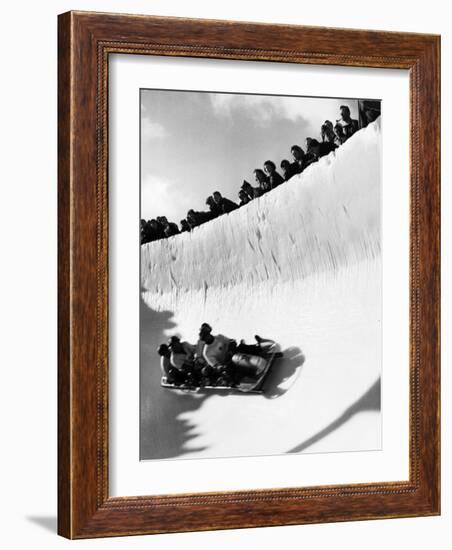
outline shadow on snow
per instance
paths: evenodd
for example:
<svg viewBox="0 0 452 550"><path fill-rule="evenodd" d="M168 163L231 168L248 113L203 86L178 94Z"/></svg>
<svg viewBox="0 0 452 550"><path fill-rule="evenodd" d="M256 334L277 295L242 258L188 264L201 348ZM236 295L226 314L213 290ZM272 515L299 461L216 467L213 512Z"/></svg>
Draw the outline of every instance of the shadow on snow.
<svg viewBox="0 0 452 550"><path fill-rule="evenodd" d="M226 397L230 392L215 390L194 393L166 390L160 387L161 372L160 367L160 358L156 351L159 345L167 340L169 331L177 327L172 319L174 314L169 311L157 312L148 307L141 298L140 311L140 336L141 340L140 353L140 459L164 459L180 457L192 453L199 453L207 448L201 447L187 449L187 443L197 435L195 425L180 417L188 417L184 413L195 411L202 405L206 398L216 395ZM289 388L279 388L280 384L292 377L305 361L305 357L298 347L292 347L284 350L284 358L277 360L264 384L264 397L275 398L282 396ZM241 395L249 399L254 396L232 392L236 395Z"/></svg>
<svg viewBox="0 0 452 550"><path fill-rule="evenodd" d="M195 448L188 450L184 447L189 440L197 435L192 431L196 428L187 421L179 418L182 413L193 411L199 408L207 396L164 390L160 385L161 376L160 363L160 358L157 352L158 345L168 340L167 331L175 328L176 324L172 321L173 313L168 311L158 312L148 307L141 298L140 311L140 336L141 340L140 353L140 459L162 459L178 457L185 454L203 451L204 447Z"/></svg>
<svg viewBox="0 0 452 550"><path fill-rule="evenodd" d="M305 357L300 348L296 347L291 347L283 350L283 358L277 359L272 367L268 376L264 383L264 396L271 399L279 397L286 393L290 388L290 386L286 388L279 388L280 385L300 372L298 369L305 363Z"/></svg>
<svg viewBox="0 0 452 550"><path fill-rule="evenodd" d="M316 443L342 426L357 414L363 412L376 411L376 412L381 410L381 377L379 377L375 383L356 401L350 406L336 419L324 428L297 446L288 451L290 453L299 453Z"/></svg>

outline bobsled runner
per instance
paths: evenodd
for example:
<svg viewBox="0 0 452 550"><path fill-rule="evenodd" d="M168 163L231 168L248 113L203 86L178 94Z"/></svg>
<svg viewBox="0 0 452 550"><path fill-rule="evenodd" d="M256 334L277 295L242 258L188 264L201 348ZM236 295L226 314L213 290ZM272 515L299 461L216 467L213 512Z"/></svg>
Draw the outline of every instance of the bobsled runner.
<svg viewBox="0 0 452 550"><path fill-rule="evenodd" d="M279 349L278 345L272 341L267 341L261 344L261 350L259 354L235 353L232 357L230 365L232 365L235 371L235 376L224 376L219 368L219 373L216 377L193 379L189 378L185 381L175 383L168 380L166 376L161 378L161 386L165 388L191 392L212 391L233 391L238 392L259 394L264 393L264 383L275 361L283 356ZM249 374L249 370L255 370L254 376ZM240 374L241 370L248 371L248 374Z"/></svg>

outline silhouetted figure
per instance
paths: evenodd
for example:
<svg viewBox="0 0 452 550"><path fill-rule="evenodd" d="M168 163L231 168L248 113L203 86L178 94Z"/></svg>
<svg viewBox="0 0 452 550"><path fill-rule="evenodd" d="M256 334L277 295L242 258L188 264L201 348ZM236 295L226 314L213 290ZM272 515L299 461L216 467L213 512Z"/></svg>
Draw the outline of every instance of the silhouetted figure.
<svg viewBox="0 0 452 550"><path fill-rule="evenodd" d="M147 224L146 220L142 219L140 221L140 240L141 244L144 244L146 236L146 226Z"/></svg>
<svg viewBox="0 0 452 550"><path fill-rule="evenodd" d="M194 211L192 208L187 213L186 218L191 229L200 225L208 221L213 218L209 212Z"/></svg>
<svg viewBox="0 0 452 550"><path fill-rule="evenodd" d="M227 214L238 208L238 205L232 201L222 196L220 192L215 191L212 196L215 203L220 210L222 214Z"/></svg>
<svg viewBox="0 0 452 550"><path fill-rule="evenodd" d="M263 194L262 190L258 187L253 187L248 181L244 180L241 189L247 194L250 199L251 200L252 200L259 197Z"/></svg>
<svg viewBox="0 0 452 550"><path fill-rule="evenodd" d="M306 166L305 159L305 153L301 147L297 145L293 145L291 148L291 153L293 157L295 166L297 171L296 173L300 173L304 170Z"/></svg>
<svg viewBox="0 0 452 550"><path fill-rule="evenodd" d="M293 176L298 173L298 164L294 163L290 163L289 160L285 159L283 161L282 159L280 166L283 173L284 180L287 181Z"/></svg>
<svg viewBox="0 0 452 550"><path fill-rule="evenodd" d="M162 216L156 219L159 221L163 228L163 232L165 237L170 237L180 233L178 226L173 222L169 222L166 217L167 216Z"/></svg>
<svg viewBox="0 0 452 550"><path fill-rule="evenodd" d="M309 137L307 138L306 139L306 152L304 156L303 163L303 169L305 169L313 163L317 161L318 157L314 154L313 149L313 145L318 142L316 139Z"/></svg>
<svg viewBox="0 0 452 550"><path fill-rule="evenodd" d="M209 207L210 212L212 219L217 217L222 214L223 214L222 210L219 204L216 203L213 197L214 196L210 196L206 199L206 203Z"/></svg>
<svg viewBox="0 0 452 550"><path fill-rule="evenodd" d="M144 244L150 241L149 235L150 237L150 235L148 223L146 220L142 219L140 221L140 244Z"/></svg>
<svg viewBox="0 0 452 550"><path fill-rule="evenodd" d="M154 240L158 240L162 238L164 238L164 228L163 224L160 220L159 222L160 217L156 218L158 219L151 219L149 223L154 236Z"/></svg>
<svg viewBox="0 0 452 550"><path fill-rule="evenodd" d="M183 232L190 231L191 229L189 224L187 220L186 219L182 219L181 221L180 219L181 232Z"/></svg>
<svg viewBox="0 0 452 550"><path fill-rule="evenodd" d="M191 230L198 226L198 222L195 211L191 209L191 210L188 211L186 217L187 222Z"/></svg>
<svg viewBox="0 0 452 550"><path fill-rule="evenodd" d="M254 170L255 181L259 184L259 188L261 189L262 193L265 193L271 190L270 183L270 181L268 177L264 172L264 171L258 168Z"/></svg>
<svg viewBox="0 0 452 550"><path fill-rule="evenodd" d="M333 143L329 142L325 142L319 143L316 139L312 139L310 144L309 151L309 155L312 155L315 161L322 157L327 155L336 149L338 146Z"/></svg>
<svg viewBox="0 0 452 550"><path fill-rule="evenodd" d="M351 136L359 130L359 125L358 120L351 118L349 106L343 105L340 108L341 119L336 120L335 131L341 144L348 140Z"/></svg>
<svg viewBox="0 0 452 550"><path fill-rule="evenodd" d="M141 243L143 244L157 240L161 239L165 236L162 225L155 219L151 219L143 224L141 224Z"/></svg>
<svg viewBox="0 0 452 550"><path fill-rule="evenodd" d="M252 199L249 196L244 189L240 189L238 194L240 201L239 205L240 207L245 205L249 203Z"/></svg>
<svg viewBox="0 0 452 550"><path fill-rule="evenodd" d="M328 142L337 145L341 144L340 143L339 139L334 130L334 127L332 122L328 120L326 120L322 126L321 128L321 132L322 142Z"/></svg>
<svg viewBox="0 0 452 550"><path fill-rule="evenodd" d="M381 114L381 100L358 100L359 122L359 127L362 128L366 127L369 123L374 122Z"/></svg>
<svg viewBox="0 0 452 550"><path fill-rule="evenodd" d="M276 165L271 160L267 160L264 164L264 169L268 177L270 189L273 189L284 182L283 178L276 170Z"/></svg>
<svg viewBox="0 0 452 550"><path fill-rule="evenodd" d="M167 226L164 229L164 233L166 237L170 237L176 235L180 233L179 229L176 223L172 222L168 222Z"/></svg>

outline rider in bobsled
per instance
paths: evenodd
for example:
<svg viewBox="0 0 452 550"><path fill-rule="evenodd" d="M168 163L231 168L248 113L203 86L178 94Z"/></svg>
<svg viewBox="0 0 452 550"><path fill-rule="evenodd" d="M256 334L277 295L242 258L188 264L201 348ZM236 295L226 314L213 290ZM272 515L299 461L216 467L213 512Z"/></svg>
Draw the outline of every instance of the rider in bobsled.
<svg viewBox="0 0 452 550"><path fill-rule="evenodd" d="M202 370L206 385L210 380L215 379L221 384L226 385L236 383L243 377L258 377L268 364L263 358L268 350L261 345L265 343L275 344L270 340L266 340L257 335L255 337L257 344L251 345L241 341L239 345L235 340L227 337L221 334L213 335L211 326L206 323L203 323L199 332L198 351L200 342L204 344L202 347L202 358L205 364Z"/></svg>

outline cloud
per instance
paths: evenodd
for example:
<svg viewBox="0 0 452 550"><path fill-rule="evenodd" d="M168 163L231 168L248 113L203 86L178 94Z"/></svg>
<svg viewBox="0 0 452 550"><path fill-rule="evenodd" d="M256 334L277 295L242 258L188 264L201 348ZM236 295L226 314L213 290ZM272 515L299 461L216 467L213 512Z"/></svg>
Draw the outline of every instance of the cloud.
<svg viewBox="0 0 452 550"><path fill-rule="evenodd" d="M171 180L150 174L142 177L141 190L141 218L150 219L160 215L167 216L168 219L178 223L188 210L194 206L194 198L191 192L185 187Z"/></svg>
<svg viewBox="0 0 452 550"><path fill-rule="evenodd" d="M143 116L141 124L141 131L142 139L146 140L157 139L161 139L167 137L169 134L163 125L159 123L152 122L147 118Z"/></svg>
<svg viewBox="0 0 452 550"><path fill-rule="evenodd" d="M171 188L172 187L170 182L164 179L151 175L149 175L143 178L141 188L141 218L149 219L158 215L166 215L170 204Z"/></svg>
<svg viewBox="0 0 452 550"><path fill-rule="evenodd" d="M304 101L297 97L285 97L254 95L226 94L211 94L211 104L216 115L222 118L231 119L236 115L244 114L263 127L269 126L275 120L283 120L298 121L306 118L306 105Z"/></svg>
<svg viewBox="0 0 452 550"><path fill-rule="evenodd" d="M344 103L348 105L354 118L358 116L356 100L315 97L275 96L232 94L218 94L211 94L211 104L215 114L220 118L232 121L241 120L245 117L252 120L255 124L261 127L269 127L275 123L286 121L294 122L304 127L306 131L319 133L321 125L327 119L333 121L339 118L339 106Z"/></svg>

